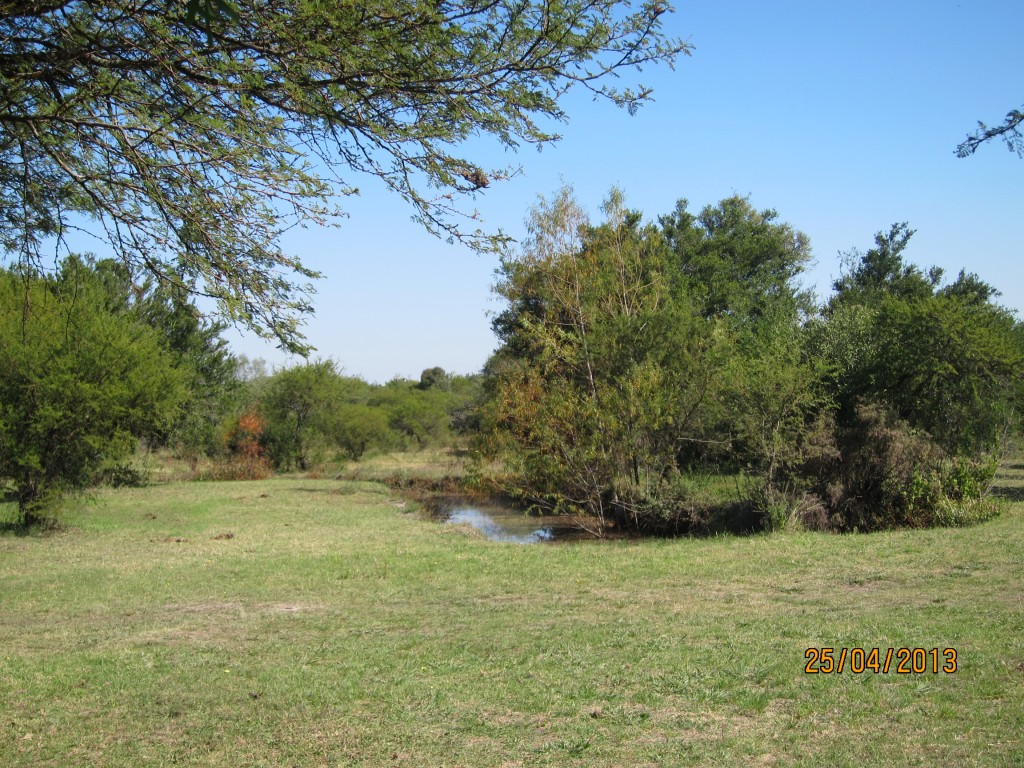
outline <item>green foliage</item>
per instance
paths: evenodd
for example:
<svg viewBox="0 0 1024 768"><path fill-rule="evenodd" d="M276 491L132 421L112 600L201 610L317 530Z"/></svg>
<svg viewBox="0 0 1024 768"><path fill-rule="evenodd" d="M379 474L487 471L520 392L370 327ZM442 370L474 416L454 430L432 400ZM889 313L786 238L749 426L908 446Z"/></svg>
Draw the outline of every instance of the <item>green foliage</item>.
<svg viewBox="0 0 1024 768"><path fill-rule="evenodd" d="M1002 513L1006 505L999 498L983 497L984 498L956 501L946 498L941 500L932 515L933 525L944 527L965 527L985 522L993 519Z"/></svg>
<svg viewBox="0 0 1024 768"><path fill-rule="evenodd" d="M895 409L898 414L914 426L927 431L950 453L975 454L996 448L1008 428L1017 420L1021 401L1024 350L1014 332L1015 321L1009 312L991 304L968 302L958 296L946 294L913 301L885 300L877 317L878 356L874 374L875 387Z"/></svg>
<svg viewBox="0 0 1024 768"><path fill-rule="evenodd" d="M320 361L281 370L251 388L252 404L266 418L266 430L260 439L276 468L308 470L323 461L338 457L355 462L372 452L448 445L459 435L473 429L482 393L479 376L453 376L438 368L427 369L419 382L396 379L382 386L369 384L358 378L342 376L331 361Z"/></svg>
<svg viewBox="0 0 1024 768"><path fill-rule="evenodd" d="M845 530L874 530L915 524L920 510L923 490L914 484L918 474L938 465L943 458L941 450L930 439L894 416L889 409L876 405L860 405L856 409L852 422L835 430L835 451L825 452L809 467L814 489L833 513L835 527Z"/></svg>
<svg viewBox="0 0 1024 768"><path fill-rule="evenodd" d="M156 331L123 307L111 307L101 274L77 259L65 260L55 278L24 271L0 270L0 477L13 482L23 522L30 522L54 511L64 493L90 485L103 466L114 466L133 452L140 437L163 435L176 419L186 395L186 379Z"/></svg>
<svg viewBox="0 0 1024 768"><path fill-rule="evenodd" d="M885 296L907 299L920 298L931 296L942 277L942 270L934 267L925 272L915 265L905 263L902 255L915 231L905 222L892 225L888 233L878 232L875 236L875 247L864 253L854 250L845 255L845 273L832 285L836 293L830 302L830 307L851 303L875 305Z"/></svg>
<svg viewBox="0 0 1024 768"><path fill-rule="evenodd" d="M182 302L172 291L148 278L138 281L121 262L108 259L95 264L98 278L103 284L108 296L108 304L112 311L129 311L157 331L164 347L171 355L175 365L187 378L188 397L179 417L159 442L169 444L180 453L189 456L217 452L220 425L236 408L241 392L237 361L221 336L226 324L206 320L194 305Z"/></svg>
<svg viewBox="0 0 1024 768"><path fill-rule="evenodd" d="M288 350L304 351L298 316L310 310L308 280L318 275L280 248L280 234L300 222L329 220L337 194L355 194L354 177L376 176L408 202L427 229L487 248L503 237L464 229L465 199L510 173L507 169L484 169L455 148L482 133L508 149L556 142L559 135L544 124L565 119L562 102L566 92L578 87L633 111L650 97L650 88L616 89L608 82L627 70L662 61L670 64L690 46L666 36L661 27L668 4L574 1L562 3L439 3L422 0L387 0L369 5L296 0L268 4L259 0L164 0L143 4L127 0L14 3L0 17L0 248L38 264L48 238L61 236L81 214L96 221L119 261L150 272L182 302L190 291L213 298L222 315L279 340Z"/></svg>
<svg viewBox="0 0 1024 768"><path fill-rule="evenodd" d="M739 321L755 320L764 314L776 314L785 303L809 309L810 297L797 288L795 280L810 259L810 243L806 235L785 223L776 222L779 213L770 209L758 212L745 197L733 196L714 205L705 206L697 216L687 212L688 201L680 200L672 214L658 218L666 239L676 256L678 267L672 278L683 285L699 310L707 316L728 316Z"/></svg>
<svg viewBox="0 0 1024 768"><path fill-rule="evenodd" d="M807 356L800 320L810 301L794 282L810 255L807 237L777 220L775 211L756 211L746 199L733 197L691 216L684 201L656 227L640 224L640 214L624 209L620 192L613 192L605 206L606 223L592 227L565 190L552 203L542 202L532 215L532 239L518 258L506 257L497 290L510 304L494 323L503 344L488 366L494 400L491 419L498 449L506 451L521 494L569 503L601 518L614 516L633 526L685 531L695 520L672 480L694 464L753 465L770 486L783 468L799 463L801 444L817 410L825 404L820 366Z"/></svg>
<svg viewBox="0 0 1024 768"><path fill-rule="evenodd" d="M1024 332L1011 313L994 303L995 289L965 271L944 287L941 269L922 270L902 258L913 231L901 223L876 236L874 249L851 255L835 295L818 313L796 281L809 256L808 239L769 211L758 212L745 199L733 197L692 216L683 202L655 228L624 207L616 190L605 205L605 223L593 226L566 189L551 201L542 200L530 216L530 236L520 253L504 256L496 290L508 303L493 325L503 344L487 364L484 454L503 457L508 474L500 480L518 497L541 506L573 510L641 529L675 532L708 529L712 516L697 510L679 479L701 466L755 473L726 516L737 521L748 511L768 530L796 527L869 530L980 519L990 512L982 499L989 458L1019 428L1024 379Z"/></svg>
<svg viewBox="0 0 1024 768"><path fill-rule="evenodd" d="M496 320L495 329L504 344L489 364L493 401L489 418L497 448L507 454L521 495L576 508L603 519L628 514L637 525L666 478L677 468L679 448L688 439L699 439L703 406L716 373L724 340L717 322L692 311L684 297L673 297L672 254L658 228L640 224L640 216L624 208L621 192L613 191L605 205L606 223L592 228L567 189L552 201L542 201L531 215L531 236L520 255L504 257L497 290L510 304Z"/></svg>
<svg viewBox="0 0 1024 768"><path fill-rule="evenodd" d="M955 282L940 288L941 270L931 268L928 273L904 263L902 254L913 232L904 224L893 226L888 235L876 234L876 248L863 255L836 284L837 293L826 308L823 318L812 324L813 347L830 368L833 395L840 406L840 419L848 424L858 402L882 403L913 428L928 432L948 453L974 455L995 449L1007 434L1018 430L1023 380L1021 373L1024 355L1020 326L1011 313L992 301L999 292L972 274L961 272Z"/></svg>
<svg viewBox="0 0 1024 768"><path fill-rule="evenodd" d="M961 271L955 281L942 287L942 271L935 268L925 271L904 261L903 254L913 233L904 223L875 236L876 247L861 255L855 252L821 317L809 323L810 349L824 361L826 389L837 404L836 452L821 463L809 462L806 475L827 501L841 527L867 529L905 525L959 524L991 515L994 508L981 499L993 468L990 458L1020 430L1021 397L1024 393L1022 329L1012 313L993 302L999 292L972 274Z"/></svg>
<svg viewBox="0 0 1024 768"><path fill-rule="evenodd" d="M447 407L450 428L454 437L466 437L478 434L481 428L482 410L487 397L484 385L484 377L480 374L458 375L450 376L449 381L451 396Z"/></svg>
<svg viewBox="0 0 1024 768"><path fill-rule="evenodd" d="M107 485L111 487L143 487L149 484L150 474L146 469L137 467L127 462L114 464L101 470L99 477L99 484Z"/></svg>
<svg viewBox="0 0 1024 768"><path fill-rule="evenodd" d="M810 530L828 530L829 524L827 512L820 500L812 494L798 493L790 486L780 487L763 479L756 479L741 491L741 501L756 516L760 529L766 532Z"/></svg>
<svg viewBox="0 0 1024 768"><path fill-rule="evenodd" d="M433 367L422 371L418 387L423 390L427 390L433 388L438 388L445 389L450 388L450 377L443 368L439 367Z"/></svg>
<svg viewBox="0 0 1024 768"><path fill-rule="evenodd" d="M995 457L950 456L926 433L916 430L886 407L878 405L859 405L851 423L836 430L835 452L823 455L807 467L814 489L832 512L831 526L839 529L867 531L900 527L924 527L938 525L962 525L990 518L999 509L984 498L997 469Z"/></svg>
<svg viewBox="0 0 1024 768"><path fill-rule="evenodd" d="M120 262L107 258L88 266L77 257L69 257L64 264L78 263L81 269L92 269L106 297L106 305L112 313L129 313L156 331L162 344L185 377L188 395L177 420L163 433L153 437L153 443L170 445L181 454L192 457L202 454L214 454L218 449L220 424L236 410L241 393L237 361L220 335L226 328L225 324L207 321L194 305L180 302L171 292L144 275L140 281Z"/></svg>
<svg viewBox="0 0 1024 768"><path fill-rule="evenodd" d="M260 410L267 421L262 440L269 456L277 468L306 470L319 460L327 437L335 427L340 399L340 379L335 364L330 361L319 361L277 371L267 382L260 398Z"/></svg>
<svg viewBox="0 0 1024 768"><path fill-rule="evenodd" d="M169 433L167 442L184 455L214 454L218 447L219 425L235 408L241 395L241 388L237 373L237 362L221 335L227 325L206 320L193 305L177 301L164 289L159 287L145 292L135 303L135 308L149 325L159 331L165 348L170 352L178 368L186 372L188 394L187 403Z"/></svg>
<svg viewBox="0 0 1024 768"><path fill-rule="evenodd" d="M930 466L918 466L912 471L908 482L902 483L897 479L890 481L888 490L901 510L904 523L919 527L932 526L958 527L990 519L999 513L999 506L991 501L983 498L994 477L997 466L995 461L972 461L960 458L938 462Z"/></svg>
<svg viewBox="0 0 1024 768"><path fill-rule="evenodd" d="M396 378L384 386L374 390L368 403L386 415L387 425L396 440L404 447L420 448L445 440L449 433L449 417L447 408L450 398L448 393L438 388L423 389L418 383Z"/></svg>
<svg viewBox="0 0 1024 768"><path fill-rule="evenodd" d="M793 469L801 461L803 445L813 425L815 415L829 404L828 395L823 386L824 369L819 360L810 357L805 349L806 335L792 314L783 312L778 318L765 318L758 331L739 342L728 364L723 392L726 411L739 456L755 466L763 477L768 490L772 488L779 474Z"/></svg>
<svg viewBox="0 0 1024 768"><path fill-rule="evenodd" d="M390 426L388 416L382 409L367 405L346 403L339 406L331 437L337 446L348 459L355 461L360 459L371 448L384 448L390 444Z"/></svg>
<svg viewBox="0 0 1024 768"><path fill-rule="evenodd" d="M809 355L821 365L828 390L842 412L851 412L856 400L873 386L871 377L877 353L877 344L875 332L877 325L877 308L851 302L837 304L829 308L827 315L812 318L805 327Z"/></svg>

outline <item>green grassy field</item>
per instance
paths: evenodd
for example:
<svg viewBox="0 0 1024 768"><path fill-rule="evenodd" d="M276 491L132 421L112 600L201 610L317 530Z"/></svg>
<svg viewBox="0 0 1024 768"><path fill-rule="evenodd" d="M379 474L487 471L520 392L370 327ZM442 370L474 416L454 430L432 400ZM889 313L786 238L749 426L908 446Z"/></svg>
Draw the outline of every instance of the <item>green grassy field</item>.
<svg viewBox="0 0 1024 768"><path fill-rule="evenodd" d="M842 536L805 533L689 540L613 541L527 546L497 544L409 513L379 483L280 478L254 483L181 483L105 492L69 511L67 529L47 535L0 534L0 766L328 766L1022 765L1024 759L1024 504L1017 502L996 520L974 528ZM956 648L954 674L804 674L807 647ZM1020 498L1024 466L1005 472L1000 483Z"/></svg>

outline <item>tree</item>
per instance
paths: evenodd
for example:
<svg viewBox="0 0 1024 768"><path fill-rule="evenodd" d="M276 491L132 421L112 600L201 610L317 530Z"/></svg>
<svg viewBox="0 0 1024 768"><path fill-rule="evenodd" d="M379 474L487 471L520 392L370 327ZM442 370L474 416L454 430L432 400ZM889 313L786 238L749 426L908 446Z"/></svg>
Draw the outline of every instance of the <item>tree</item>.
<svg viewBox="0 0 1024 768"><path fill-rule="evenodd" d="M421 386L423 379L418 383L396 377L383 386L376 389L369 401L370 405L387 415L388 428L394 436L406 443L412 441L418 449L449 437L449 425L450 419L448 408L452 399L449 391L436 387L425 389Z"/></svg>
<svg viewBox="0 0 1024 768"><path fill-rule="evenodd" d="M983 144L994 139L1002 139L1009 150L1016 153L1020 157L1024 157L1024 137L1019 128L1024 121L1024 111L1013 109L1006 114L1003 124L991 128L979 120L978 129L974 134L968 134L967 138L956 148L956 156L964 158L974 154L977 149Z"/></svg>
<svg viewBox="0 0 1024 768"><path fill-rule="evenodd" d="M831 310L844 303L877 305L884 296L893 296L904 299L928 297L932 295L942 278L942 268L932 267L926 272L915 265L905 263L903 253L916 230L910 229L906 222L892 224L888 232L879 232L874 235L875 247L864 253L854 249L844 255L844 274L832 284L836 293L828 304Z"/></svg>
<svg viewBox="0 0 1024 768"><path fill-rule="evenodd" d="M184 372L187 378L188 399L181 415L172 426L167 443L184 454L213 453L218 449L219 427L226 416L237 406L243 387L237 376L237 363L221 333L225 330L225 324L205 319L193 304L180 302L162 288L157 287L143 295L134 305L146 323L160 332L164 346L172 356L176 366Z"/></svg>
<svg viewBox="0 0 1024 768"><path fill-rule="evenodd" d="M417 386L420 390L429 390L433 388L450 389L451 385L451 376L441 367L436 366L422 371L419 382Z"/></svg>
<svg viewBox="0 0 1024 768"><path fill-rule="evenodd" d="M1006 429L1018 424L1022 381L1018 372L1022 361L1019 324L1012 313L994 302L1000 293L975 275L962 270L954 282L941 286L942 270L935 267L925 270L905 262L903 254L914 232L903 222L875 235L876 247L863 254L851 252L846 273L833 285L837 291L826 308L822 322L815 330L818 349L832 364L834 395L840 407L840 422L850 422L861 402L882 403L912 428L927 431L947 453L974 456L995 447Z"/></svg>
<svg viewBox="0 0 1024 768"><path fill-rule="evenodd" d="M437 2L430 0L385 0L370 6L314 0L125 0L13 1L0 9L0 247L23 261L38 263L49 238L59 243L86 218L97 221L115 255L127 264L144 268L177 297L189 292L211 297L224 316L277 339L290 350L303 351L298 317L310 309L308 280L318 275L279 247L280 233L297 224L328 221L337 194L352 194L359 175L374 175L405 199L428 230L489 248L503 239L465 225L477 218L459 202L513 171L484 168L455 149L467 140L485 134L507 149L559 140L547 123L566 120L560 99L577 86L633 111L650 96L650 88L616 90L607 82L624 70L673 60L690 47L662 33L662 19L672 9L662 0L649 0L635 10L616 0Z"/></svg>
<svg viewBox="0 0 1024 768"><path fill-rule="evenodd" d="M347 458L357 462L371 447L383 447L387 445L391 436L388 417L382 409L362 404L345 404L340 405L331 434L332 439Z"/></svg>
<svg viewBox="0 0 1024 768"><path fill-rule="evenodd" d="M96 263L94 268L108 295L108 305L113 312L130 312L157 331L164 347L172 356L175 365L187 378L188 402L167 435L160 436L160 443L169 444L185 454L212 453L218 449L220 423L235 409L242 386L237 371L239 363L230 352L227 343L221 336L226 327L223 322L213 322L205 318L192 303L183 303L150 278L136 279L122 262L106 259Z"/></svg>
<svg viewBox="0 0 1024 768"><path fill-rule="evenodd" d="M294 467L306 471L315 461L317 448L331 440L337 418L341 380L334 362L328 360L309 363L277 371L266 383L260 394L259 407L266 420L263 437L269 455L276 467L283 469Z"/></svg>
<svg viewBox="0 0 1024 768"><path fill-rule="evenodd" d="M723 359L727 372L709 401L717 407L708 414L705 440L688 442L682 463L727 463L754 466L770 486L781 463L796 453L805 413L816 400L817 375L803 355L801 319L813 307L810 295L798 287L797 279L812 256L808 235L780 220L777 210L756 210L749 199L735 195L701 209L698 214L689 213L687 200L680 200L670 215L658 217L662 231L675 256L673 276L677 294L686 296L700 314L719 323L719 333L728 338L729 354Z"/></svg>
<svg viewBox="0 0 1024 768"><path fill-rule="evenodd" d="M185 394L185 378L163 346L159 334L131 312L110 308L106 288L95 270L78 259L68 259L55 276L49 278L19 270L0 270L0 477L13 483L23 523L32 523L50 514L65 493L90 485L99 469L132 453L140 436L158 434L173 424Z"/></svg>
<svg viewBox="0 0 1024 768"><path fill-rule="evenodd" d="M728 365L723 393L727 406L725 413L729 432L735 435L735 449L741 458L750 460L761 473L767 489L772 490L780 476L793 468L800 461L802 444L813 425L814 416L830 405L822 385L823 373L821 362L807 354L806 331L794 321L781 301L772 318L759 333L740 336Z"/></svg>
<svg viewBox="0 0 1024 768"><path fill-rule="evenodd" d="M672 214L658 218L662 229L678 260L677 280L683 283L707 317L728 317L747 324L765 314L777 315L780 302L790 304L794 310L808 307L811 299L797 290L795 280L811 258L809 238L788 224L778 221L778 213L771 209L756 211L747 198L733 196L713 205L705 206L697 216L687 211L688 201L680 200Z"/></svg>
<svg viewBox="0 0 1024 768"><path fill-rule="evenodd" d="M605 223L593 227L568 189L564 189L552 201L542 201L531 214L530 235L519 253L506 254L496 290L510 305L494 322L503 345L488 364L492 401L488 418L497 447L506 454L516 492L533 502L573 508L603 520L614 516L639 528L651 522L651 502L656 501L664 481L677 470L680 447L699 433L700 416L718 361L714 321L701 317L683 296L672 296L673 255L657 227L641 224L640 215L625 208L622 194L614 189L604 206Z"/></svg>
<svg viewBox="0 0 1024 768"><path fill-rule="evenodd" d="M938 293L932 297L903 301L891 297L884 300L877 318L878 353L873 378L877 395L892 405L896 414L913 426L928 432L949 455L975 456L998 447L1001 439L1018 423L1024 385L1021 373L1024 355L1012 313L998 305L962 299L959 295Z"/></svg>
<svg viewBox="0 0 1024 768"><path fill-rule="evenodd" d="M719 524L748 528L756 511L767 529L790 523L849 528L968 523L991 514L980 498L995 466L983 454L1020 423L1024 331L1011 313L995 304L993 287L966 271L945 287L938 269L923 271L902 258L913 231L901 223L875 237L875 248L851 260L832 300L817 314L795 280L810 254L808 239L769 211L757 212L743 198L729 198L693 217L682 203L657 226L641 224L641 215L624 207L621 193L613 191L604 207L605 222L594 226L567 189L533 209L521 251L504 254L495 291L508 302L493 324L502 343L485 368L484 451L505 459L504 488L538 506L568 508L622 525L680 533ZM687 476L710 465L720 470L751 467L761 475L742 498L710 510L695 498Z"/></svg>

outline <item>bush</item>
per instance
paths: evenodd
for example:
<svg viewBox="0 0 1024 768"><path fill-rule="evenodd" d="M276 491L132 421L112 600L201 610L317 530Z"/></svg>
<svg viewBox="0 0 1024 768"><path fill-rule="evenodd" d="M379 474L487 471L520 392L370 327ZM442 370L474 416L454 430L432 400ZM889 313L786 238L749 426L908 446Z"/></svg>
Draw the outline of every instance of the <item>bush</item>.
<svg viewBox="0 0 1024 768"><path fill-rule="evenodd" d="M261 440L265 427L265 420L257 413L251 410L241 415L226 437L225 443L230 452L227 458L217 461L200 475L200 479L215 480L250 480L265 479L273 475L273 468L261 445Z"/></svg>
<svg viewBox="0 0 1024 768"><path fill-rule="evenodd" d="M836 429L834 446L820 445L813 459L803 469L803 476L811 479L815 491L832 513L831 524L839 529L867 531L906 527L928 527L938 525L962 525L988 519L999 510L983 500L997 467L994 461L947 456L928 434L913 429L884 406L864 403L857 405L852 423Z"/></svg>
<svg viewBox="0 0 1024 768"><path fill-rule="evenodd" d="M99 474L97 484L107 485L114 488L125 487L144 487L149 483L150 473L148 469L140 468L128 463L120 463L104 468Z"/></svg>
<svg viewBox="0 0 1024 768"><path fill-rule="evenodd" d="M992 519L1000 514L1005 502L995 499L989 498L955 501L947 498L940 501L934 515L933 524L937 526L948 527L964 527L980 523Z"/></svg>
<svg viewBox="0 0 1024 768"><path fill-rule="evenodd" d="M821 500L812 493L801 493L788 486L781 489L762 480L757 482L741 494L743 503L749 508L759 523L760 529L767 532L803 530L829 530L832 526L828 512Z"/></svg>
<svg viewBox="0 0 1024 768"><path fill-rule="evenodd" d="M267 479L273 475L273 469L269 461L265 457L233 456L229 458L216 461L208 468L201 473L198 479L214 481L241 481Z"/></svg>
<svg viewBox="0 0 1024 768"><path fill-rule="evenodd" d="M991 485L998 467L998 459L993 455L987 461L969 460L962 458L954 459L944 470L942 480L944 494L949 498L955 500L980 500L987 492Z"/></svg>
<svg viewBox="0 0 1024 768"><path fill-rule="evenodd" d="M386 448L392 435L389 426L388 417L382 409L360 404L342 404L338 410L338 416L333 428L331 437L346 459L357 461L371 448Z"/></svg>
<svg viewBox="0 0 1024 768"><path fill-rule="evenodd" d="M123 463L136 449L139 438L162 434L175 421L186 396L185 375L162 345L159 333L127 308L112 307L102 276L92 265L69 256L54 275L43 275L27 270L0 270L0 482L8 481L15 487L21 523L28 525L57 514L63 497L92 485L103 468Z"/></svg>

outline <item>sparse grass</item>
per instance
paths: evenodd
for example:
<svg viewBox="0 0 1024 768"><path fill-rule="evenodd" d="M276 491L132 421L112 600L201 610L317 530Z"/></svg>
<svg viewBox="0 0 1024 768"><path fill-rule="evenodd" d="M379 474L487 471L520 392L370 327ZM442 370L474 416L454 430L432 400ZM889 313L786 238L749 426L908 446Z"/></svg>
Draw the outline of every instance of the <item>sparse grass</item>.
<svg viewBox="0 0 1024 768"><path fill-rule="evenodd" d="M169 449L162 449L151 451L140 449L132 457L131 466L150 482L155 483L164 483L195 479L209 469L212 464L211 460L204 456L199 456L191 461L174 455Z"/></svg>
<svg viewBox="0 0 1024 768"><path fill-rule="evenodd" d="M450 477L462 478L468 459L466 453L450 448L426 448L418 451L397 452L366 457L357 462L350 462L344 465L336 475L347 480L397 481L413 479L437 480Z"/></svg>
<svg viewBox="0 0 1024 768"><path fill-rule="evenodd" d="M1020 765L1024 758L1024 507L1018 503L997 519L973 528L850 535L809 534L520 546L491 543L403 512L379 483L280 478L250 483L195 483L106 491L70 511L64 531L30 536L0 535L0 766L477 766L882 765L905 766ZM822 647L954 647L959 654L956 674L803 674L806 648ZM1001 489L1024 487L1024 466L1000 476Z"/></svg>

